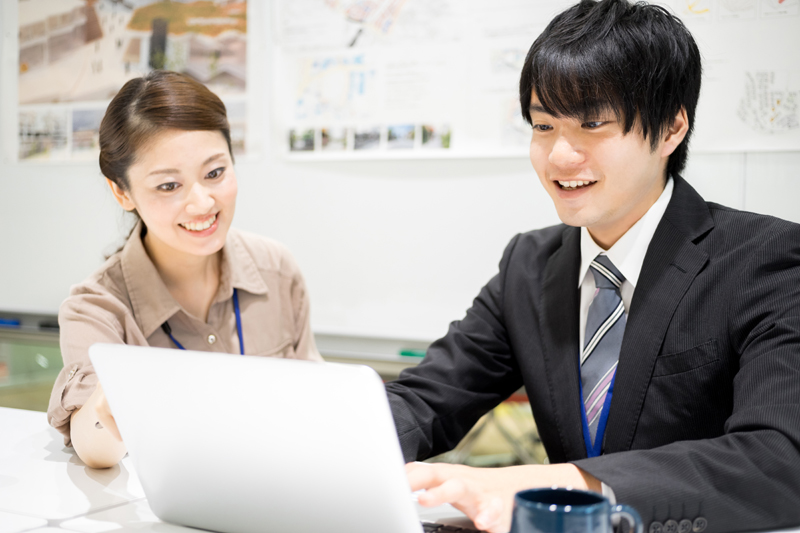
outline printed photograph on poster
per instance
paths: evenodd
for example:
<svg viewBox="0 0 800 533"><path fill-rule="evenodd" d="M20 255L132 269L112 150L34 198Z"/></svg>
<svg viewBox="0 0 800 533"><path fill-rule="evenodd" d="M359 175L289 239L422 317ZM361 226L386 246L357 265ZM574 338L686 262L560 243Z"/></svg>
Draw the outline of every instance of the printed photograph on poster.
<svg viewBox="0 0 800 533"><path fill-rule="evenodd" d="M71 129L72 147L72 159L96 159L99 155L99 134L100 124L105 112L105 108L98 108L94 109L72 109L72 125Z"/></svg>
<svg viewBox="0 0 800 533"><path fill-rule="evenodd" d="M289 148L291 151L298 152L313 151L315 144L315 134L314 129L307 129L303 130L289 130Z"/></svg>
<svg viewBox="0 0 800 533"><path fill-rule="evenodd" d="M402 124L400 125L390 125L387 130L387 149L414 149L415 131L415 126L412 124Z"/></svg>
<svg viewBox="0 0 800 533"><path fill-rule="evenodd" d="M348 147L348 135L349 131L347 128L335 127L321 128L321 150L326 151L345 151Z"/></svg>
<svg viewBox="0 0 800 533"><path fill-rule="evenodd" d="M356 129L354 135L354 150L376 150L380 148L380 128L367 128L365 129Z"/></svg>
<svg viewBox="0 0 800 533"><path fill-rule="evenodd" d="M451 135L449 125L438 125L424 124L421 126L422 144L422 148L427 149L450 149L450 139Z"/></svg>
<svg viewBox="0 0 800 533"><path fill-rule="evenodd" d="M106 105L127 81L156 69L165 69L183 73L203 83L221 97L244 96L247 90L246 58L247 46L247 0L166 0L18 0L18 42L19 46L18 99L20 118L28 106L50 105L54 109L69 104L88 102ZM78 123L66 132L69 137L78 136L77 142L72 141L72 158L83 159L93 149L90 132L90 124L84 122L91 117L77 112ZM245 131L244 102L233 107L238 130ZM244 136L240 135L238 150L244 151Z"/></svg>
<svg viewBox="0 0 800 533"><path fill-rule="evenodd" d="M44 160L53 159L60 160L68 158L68 110L61 108L51 109L29 109L19 112L19 144L18 159L23 160Z"/></svg>
<svg viewBox="0 0 800 533"><path fill-rule="evenodd" d="M234 156L243 155L246 153L247 115L247 104L245 100L240 98L235 100L229 99L222 100L226 108L226 112L230 129L231 143Z"/></svg>

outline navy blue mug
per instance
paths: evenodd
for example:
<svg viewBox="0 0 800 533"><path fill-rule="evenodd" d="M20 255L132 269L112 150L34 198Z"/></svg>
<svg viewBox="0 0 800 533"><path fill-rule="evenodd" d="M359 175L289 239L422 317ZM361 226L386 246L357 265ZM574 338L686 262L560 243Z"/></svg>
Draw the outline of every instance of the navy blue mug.
<svg viewBox="0 0 800 533"><path fill-rule="evenodd" d="M618 517L627 521L631 532L642 533L643 529L641 517L634 509L626 505L612 505L606 498L597 493L566 488L541 488L521 491L516 494L512 519L511 533L613 533L612 524Z"/></svg>

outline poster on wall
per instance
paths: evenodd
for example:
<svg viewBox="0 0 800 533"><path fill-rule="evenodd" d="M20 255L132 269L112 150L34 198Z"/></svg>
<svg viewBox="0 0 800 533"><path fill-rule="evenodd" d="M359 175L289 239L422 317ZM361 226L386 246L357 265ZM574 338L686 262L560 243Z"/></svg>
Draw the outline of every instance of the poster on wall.
<svg viewBox="0 0 800 533"><path fill-rule="evenodd" d="M518 94L519 76L529 47L555 14L574 4L576 0L273 0L274 79L282 80L275 90L274 131L288 159L442 158L447 157L526 157L532 131L521 115ZM800 150L800 55L800 0L652 0L683 20L694 36L703 55L704 75L692 147L694 152Z"/></svg>
<svg viewBox="0 0 800 533"><path fill-rule="evenodd" d="M541 2L461 0L276 0L273 5L274 78L283 81L276 89L275 138L284 139L283 148L290 159L452 158L477 156L525 156L532 132L520 113L517 92L518 77L531 37L540 33L555 12L571 3L567 0Z"/></svg>
<svg viewBox="0 0 800 533"><path fill-rule="evenodd" d="M247 0L168 1L140 0L18 0L18 142L17 157L19 161L76 161L96 159L99 152L98 137L100 122L110 100L127 81L156 69L165 69L183 73L205 84L222 99L227 107L235 155L244 153L247 124Z"/></svg>

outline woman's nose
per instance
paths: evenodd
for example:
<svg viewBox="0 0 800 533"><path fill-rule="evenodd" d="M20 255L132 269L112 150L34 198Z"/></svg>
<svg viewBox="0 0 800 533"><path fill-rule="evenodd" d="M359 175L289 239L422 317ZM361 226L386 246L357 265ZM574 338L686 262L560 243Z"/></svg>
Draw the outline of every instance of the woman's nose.
<svg viewBox="0 0 800 533"><path fill-rule="evenodd" d="M195 215L203 215L208 213L213 208L215 201L213 197L209 192L206 187L198 183L194 183L191 188L186 209L188 214Z"/></svg>

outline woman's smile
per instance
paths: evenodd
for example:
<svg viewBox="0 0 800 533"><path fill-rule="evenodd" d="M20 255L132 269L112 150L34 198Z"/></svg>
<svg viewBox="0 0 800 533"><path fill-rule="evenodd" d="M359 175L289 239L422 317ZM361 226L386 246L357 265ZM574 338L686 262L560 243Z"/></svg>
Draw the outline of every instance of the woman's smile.
<svg viewBox="0 0 800 533"><path fill-rule="evenodd" d="M177 224L184 229L192 233L199 233L212 228L216 229L218 216L219 212L218 212L196 220Z"/></svg>

